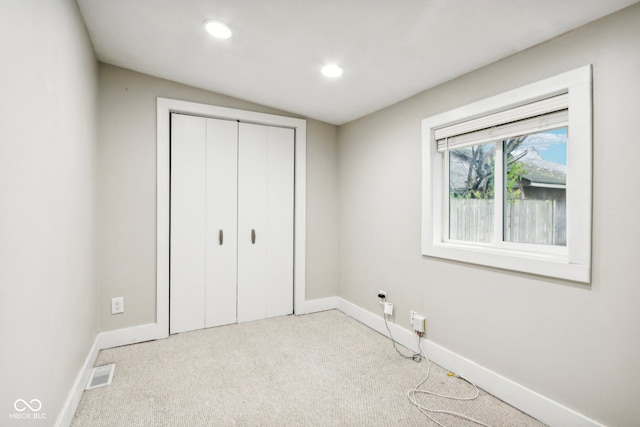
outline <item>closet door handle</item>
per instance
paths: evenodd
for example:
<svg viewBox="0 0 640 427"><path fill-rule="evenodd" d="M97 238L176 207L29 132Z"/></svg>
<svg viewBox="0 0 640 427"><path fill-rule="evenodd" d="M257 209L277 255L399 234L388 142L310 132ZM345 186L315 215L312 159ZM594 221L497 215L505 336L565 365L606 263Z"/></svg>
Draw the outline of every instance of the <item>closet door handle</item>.
<svg viewBox="0 0 640 427"><path fill-rule="evenodd" d="M251 232L251 243L254 244L255 244L256 236L255 229L252 229Z"/></svg>
<svg viewBox="0 0 640 427"><path fill-rule="evenodd" d="M224 239L223 234L223 230L221 229L220 228L218 237L219 243L219 245L223 245L223 241Z"/></svg>

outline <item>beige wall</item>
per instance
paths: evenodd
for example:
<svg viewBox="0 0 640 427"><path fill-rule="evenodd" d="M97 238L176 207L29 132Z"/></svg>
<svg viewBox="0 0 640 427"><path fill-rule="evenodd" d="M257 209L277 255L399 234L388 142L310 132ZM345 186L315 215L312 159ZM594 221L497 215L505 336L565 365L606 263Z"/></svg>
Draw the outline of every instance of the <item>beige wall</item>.
<svg viewBox="0 0 640 427"><path fill-rule="evenodd" d="M163 97L204 103L214 105L291 116L291 114L105 64L99 64L98 187L98 245L97 268L99 287L99 329L103 331L155 322L156 280L156 97ZM312 120L307 120L307 299L336 295L337 291L337 218L336 197L337 179L336 174L337 130L335 126ZM110 314L110 299L116 296L125 296L125 313L117 315Z"/></svg>
<svg viewBox="0 0 640 427"><path fill-rule="evenodd" d="M40 1L15 0L0 2L0 154L0 417L0 425L53 425L92 345L97 329L95 278L93 272L94 191L97 96L97 62L75 2L71 0ZM43 405L38 415L47 417L45 422L10 419L16 399L39 399Z"/></svg>
<svg viewBox="0 0 640 427"><path fill-rule="evenodd" d="M337 171L338 127L317 121L308 120L307 125L307 243L306 247L307 263L306 267L307 273L306 299L311 300L338 295L338 176Z"/></svg>
<svg viewBox="0 0 640 427"><path fill-rule="evenodd" d="M611 426L636 426L640 417L640 308L640 282L638 274L640 226L637 220L640 200L634 192L640 156L640 101L640 4L536 47L425 92L400 103L339 128L340 242L340 296L375 313L380 311L375 295L378 289L385 289L396 308L395 321L408 328L408 313L411 308L427 316L431 340L568 407ZM421 221L421 119L582 65L593 63L594 93L594 134L593 283L589 287L527 275L422 257L420 251Z"/></svg>

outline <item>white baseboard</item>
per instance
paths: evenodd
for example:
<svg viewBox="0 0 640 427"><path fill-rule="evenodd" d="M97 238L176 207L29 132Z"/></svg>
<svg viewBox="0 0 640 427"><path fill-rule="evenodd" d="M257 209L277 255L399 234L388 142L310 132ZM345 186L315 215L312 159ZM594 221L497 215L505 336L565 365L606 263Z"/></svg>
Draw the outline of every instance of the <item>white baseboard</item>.
<svg viewBox="0 0 640 427"><path fill-rule="evenodd" d="M106 349L126 345L144 342L159 339L163 339L168 337L168 331L163 328L157 323L152 323L148 324L131 327L108 331L98 333L97 337L99 349Z"/></svg>
<svg viewBox="0 0 640 427"><path fill-rule="evenodd" d="M479 387L511 405L550 426L567 427L603 427L603 425L577 412L515 382L429 340L423 340L423 347L430 359L435 363L472 381ZM388 336L382 315L382 307L379 313L373 313L337 296L337 309L384 335ZM416 337L412 332L393 323L389 322L389 326L395 341L412 350L418 352Z"/></svg>
<svg viewBox="0 0 640 427"><path fill-rule="evenodd" d="M88 353L64 404L55 422L55 427L65 427L71 424L86 385L99 352L97 335L92 346Z"/></svg>
<svg viewBox="0 0 640 427"><path fill-rule="evenodd" d="M337 308L339 298L334 296L335 297L329 297L318 299L305 301L304 310L303 314L307 314L335 309Z"/></svg>
<svg viewBox="0 0 640 427"><path fill-rule="evenodd" d="M72 421L94 365L100 350L158 339L167 338L168 332L157 323L149 324L98 333L95 338L92 346L80 370L58 417L55 424L56 427L65 427L70 425Z"/></svg>

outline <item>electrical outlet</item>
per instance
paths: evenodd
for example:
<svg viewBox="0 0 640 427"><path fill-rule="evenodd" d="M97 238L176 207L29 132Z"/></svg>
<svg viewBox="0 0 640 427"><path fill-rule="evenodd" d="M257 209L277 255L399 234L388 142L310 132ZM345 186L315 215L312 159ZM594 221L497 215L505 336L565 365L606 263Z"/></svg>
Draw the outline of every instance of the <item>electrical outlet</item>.
<svg viewBox="0 0 640 427"><path fill-rule="evenodd" d="M384 313L388 315L393 315L393 304L389 302L385 302L384 307Z"/></svg>
<svg viewBox="0 0 640 427"><path fill-rule="evenodd" d="M413 323L413 327L414 331L419 333L422 334L426 332L426 321L425 317L420 315L416 315L414 318Z"/></svg>
<svg viewBox="0 0 640 427"><path fill-rule="evenodd" d="M122 297L116 297L111 299L111 312L112 314L116 314L123 313L124 311L124 298Z"/></svg>
<svg viewBox="0 0 640 427"><path fill-rule="evenodd" d="M413 328L413 325L414 319L417 314L417 312L415 311L410 311L410 324Z"/></svg>
<svg viewBox="0 0 640 427"><path fill-rule="evenodd" d="M413 330L422 334L426 332L426 318L423 316L418 314L414 311L410 311L410 324Z"/></svg>

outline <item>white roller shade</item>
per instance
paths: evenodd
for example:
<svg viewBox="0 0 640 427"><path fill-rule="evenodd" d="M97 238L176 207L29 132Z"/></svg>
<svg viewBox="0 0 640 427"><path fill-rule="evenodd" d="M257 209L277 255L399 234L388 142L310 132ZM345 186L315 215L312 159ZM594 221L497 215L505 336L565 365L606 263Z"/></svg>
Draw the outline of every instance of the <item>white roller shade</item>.
<svg viewBox="0 0 640 427"><path fill-rule="evenodd" d="M539 132L564 126L568 124L568 96L567 93L486 116L481 117L435 130L435 138L437 142L437 149L441 152L447 149L459 148L531 133Z"/></svg>

